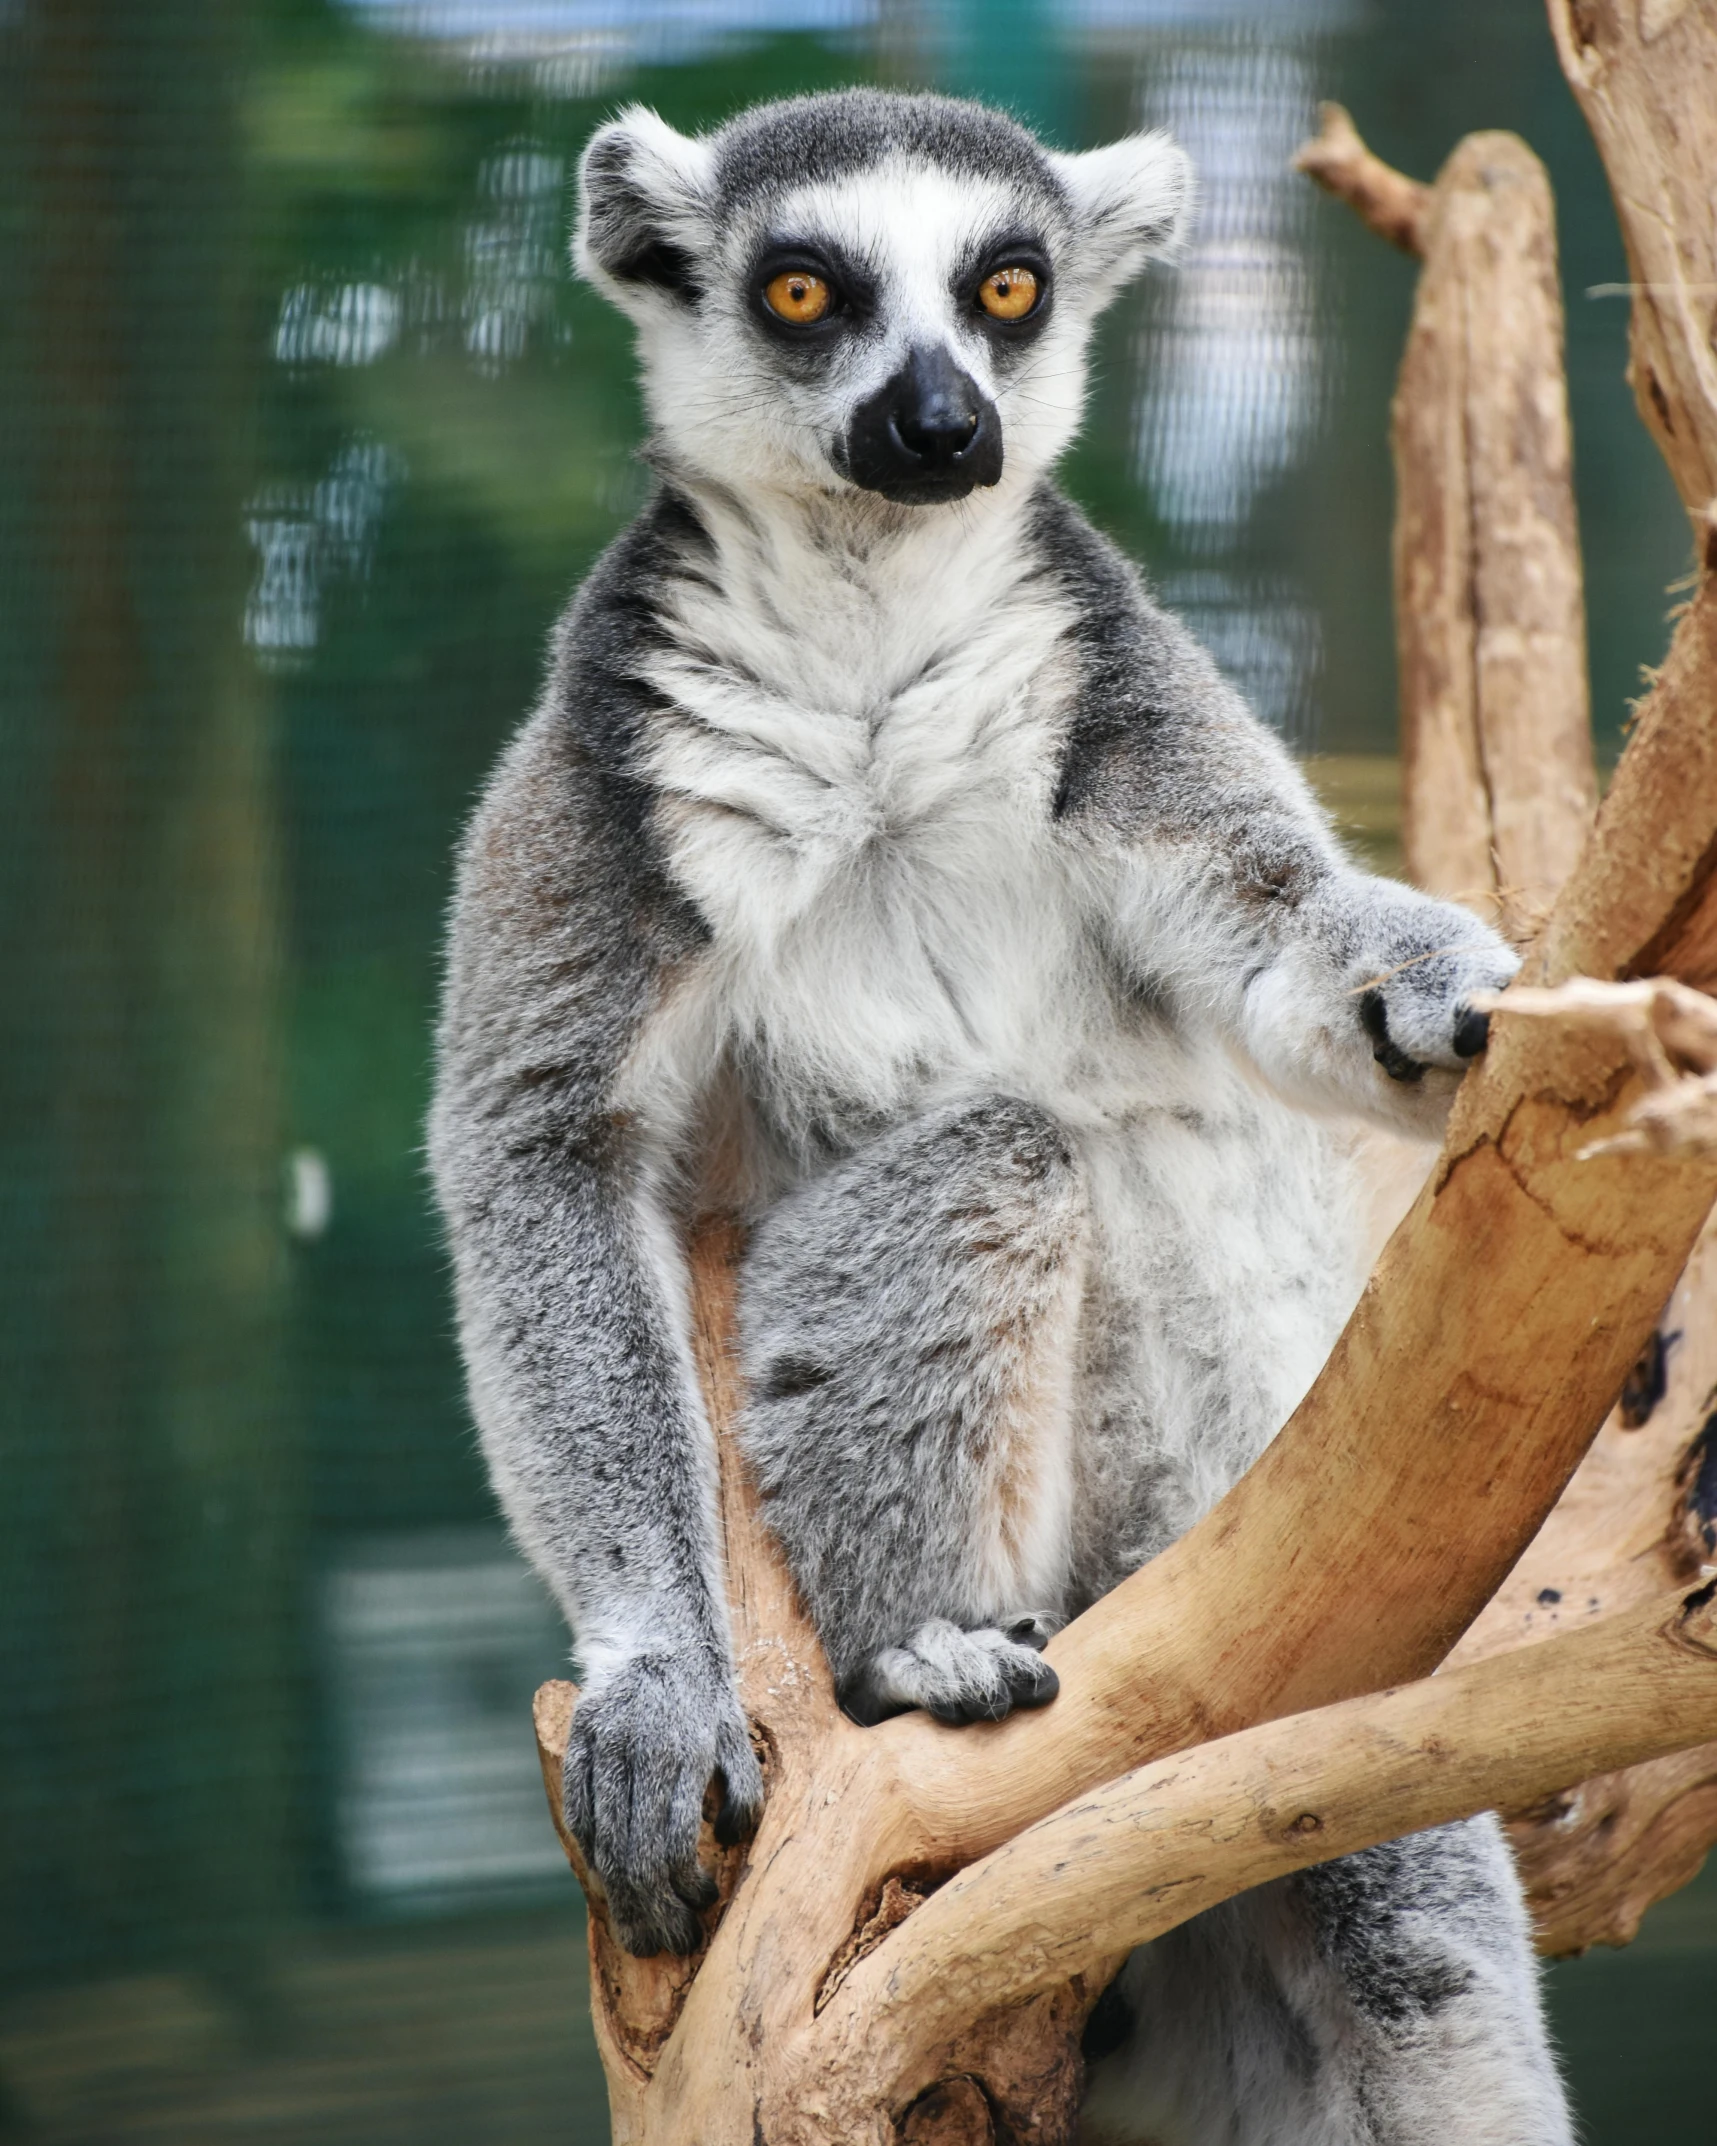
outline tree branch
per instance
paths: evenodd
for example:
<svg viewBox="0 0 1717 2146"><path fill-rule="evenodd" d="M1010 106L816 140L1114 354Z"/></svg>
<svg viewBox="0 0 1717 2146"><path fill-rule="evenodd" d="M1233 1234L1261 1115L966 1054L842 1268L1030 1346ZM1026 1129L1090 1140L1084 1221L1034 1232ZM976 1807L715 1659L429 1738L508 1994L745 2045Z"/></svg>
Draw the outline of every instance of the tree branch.
<svg viewBox="0 0 1717 2146"><path fill-rule="evenodd" d="M1482 1071L1467 1080L1435 1175L1386 1250L1358 1310L1306 1400L1260 1461L1208 1517L1051 1642L1063 1692L1051 1710L955 1738L912 1716L873 1732L915 1813L914 1860L947 1869L985 1852L1077 1790L1167 1752L1291 1711L1427 1673L1485 1605L1554 1505L1654 1325L1717 1192L1717 1165L1707 1158L1577 1157L1622 1124L1636 1086L1616 1043L1502 1023ZM1683 796L1679 808L1717 827L1716 796ZM1674 906L1680 882L1664 874L1655 916ZM1565 898L1584 902L1590 875L1583 867ZM1675 829L1658 820L1672 854Z"/></svg>
<svg viewBox="0 0 1717 2146"><path fill-rule="evenodd" d="M1717 984L1717 800L1717 585L1707 578L1680 620L1668 654L1637 714L1634 729L1599 813L1592 845L1528 959L1521 982L1555 984L1579 974L1603 978L1663 974L1705 990Z"/></svg>
<svg viewBox="0 0 1717 2146"><path fill-rule="evenodd" d="M1297 149L1291 165L1353 208L1370 229L1410 255L1423 254L1424 228L1430 205L1431 189L1387 165L1366 147L1345 107L1327 101L1319 106L1320 132Z"/></svg>
<svg viewBox="0 0 1717 2146"><path fill-rule="evenodd" d="M1233 1894L1294 1870L1493 1806L1546 1794L1599 1768L1622 1766L1717 1733L1717 1581L1577 1634L1442 1676L1249 1730L1138 1771L1068 1805L942 1887L880 1953L861 1963L816 2026L815 2071L833 2081L850 2071L894 2082L897 2108L937 2073L944 2047L973 2016L1010 2006L1154 1937ZM785 2130L784 2137L848 2135Z"/></svg>
<svg viewBox="0 0 1717 2146"><path fill-rule="evenodd" d="M1553 199L1542 165L1515 135L1483 132L1463 139L1438 175L1425 224L1425 259L1391 418L1398 495L1394 537L1395 609L1402 700L1403 832L1410 875L1429 891L1470 901L1492 899L1503 928L1520 944L1534 934L1588 838L1597 804L1589 719L1582 571L1574 500Z"/></svg>
<svg viewBox="0 0 1717 2146"><path fill-rule="evenodd" d="M1642 417L1664 457L1691 518L1705 571L1717 569L1717 528L1710 515L1717 492L1717 359L1709 335L1717 297L1717 198L1710 181L1717 166L1717 46L1708 8L1679 0L1548 0L1548 14L1563 71L1594 135L1607 171L1627 250L1632 286L1629 376Z"/></svg>
<svg viewBox="0 0 1717 2146"><path fill-rule="evenodd" d="M1483 132L1464 138L1428 189L1372 157L1342 107L1323 107L1323 132L1295 155L1294 164L1351 204L1370 226L1425 258L1392 415L1397 488L1394 558L1402 704L1403 834L1410 877L1430 891L1471 901L1492 898L1511 937L1529 939L1583 847L1597 802L1589 726L1582 577L1574 501L1553 200L1541 163L1515 135Z"/></svg>

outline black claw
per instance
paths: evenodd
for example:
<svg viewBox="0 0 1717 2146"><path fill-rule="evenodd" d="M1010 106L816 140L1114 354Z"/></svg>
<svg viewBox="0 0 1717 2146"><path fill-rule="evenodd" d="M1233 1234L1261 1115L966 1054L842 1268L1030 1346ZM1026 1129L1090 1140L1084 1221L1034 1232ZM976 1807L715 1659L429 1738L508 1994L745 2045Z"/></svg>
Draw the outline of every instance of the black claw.
<svg viewBox="0 0 1717 2146"><path fill-rule="evenodd" d="M1041 1652L1048 1642L1048 1634L1039 1619L1028 1615L1017 1620L1007 1628L1006 1635L1010 1641Z"/></svg>
<svg viewBox="0 0 1717 2146"><path fill-rule="evenodd" d="M838 1690L837 1697L842 1711L859 1726L870 1727L909 1709L902 1704L884 1697L875 1678L868 1668L859 1672Z"/></svg>
<svg viewBox="0 0 1717 2146"><path fill-rule="evenodd" d="M724 1848L734 1847L750 1837L755 1832L761 1813L759 1803L753 1799L736 1797L724 1782L723 1794L714 1819L713 1830L718 1844Z"/></svg>
<svg viewBox="0 0 1717 2146"><path fill-rule="evenodd" d="M700 1865L694 1865L689 1869L676 1873L671 1880L674 1890L682 1901L695 1912L700 1912L713 1904L719 1895L719 1887L713 1875Z"/></svg>
<svg viewBox="0 0 1717 2146"><path fill-rule="evenodd" d="M1059 1693L1059 1679L1057 1674L1048 1664L1039 1664L1036 1681L1022 1691L1016 1693L1016 1705L1026 1709L1035 1709L1049 1704Z"/></svg>
<svg viewBox="0 0 1717 2146"><path fill-rule="evenodd" d="M1471 1059L1484 1051L1487 1045L1490 1022L1490 1013L1468 1006L1457 1015L1453 1037L1453 1047L1456 1055L1464 1059Z"/></svg>
<svg viewBox="0 0 1717 2146"><path fill-rule="evenodd" d="M1422 1080L1426 1067L1403 1052L1389 1035L1385 1002L1381 990L1373 988L1362 995L1358 1003L1360 1021L1373 1045L1373 1058L1390 1079L1406 1084L1414 1084Z"/></svg>

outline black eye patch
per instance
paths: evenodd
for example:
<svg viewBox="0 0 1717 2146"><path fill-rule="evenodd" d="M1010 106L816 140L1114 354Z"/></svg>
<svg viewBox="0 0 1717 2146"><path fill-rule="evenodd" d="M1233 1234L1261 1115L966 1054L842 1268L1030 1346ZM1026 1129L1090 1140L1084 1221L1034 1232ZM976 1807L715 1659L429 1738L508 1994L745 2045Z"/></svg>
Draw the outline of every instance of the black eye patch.
<svg viewBox="0 0 1717 2146"><path fill-rule="evenodd" d="M1003 348L1029 340L1045 325L1052 307L1054 287L1053 267L1047 247L1036 234L1020 230L986 240L969 251L950 282L956 305ZM1009 268L1027 269L1038 283L1038 297L1032 309L1018 320L998 319L979 303L979 294L988 279Z"/></svg>
<svg viewBox="0 0 1717 2146"><path fill-rule="evenodd" d="M877 281L867 267L842 249L825 243L782 236L766 242L753 259L746 277L746 302L752 319L778 347L808 354L825 349L855 328L862 328L876 316ZM796 273L816 278L828 287L832 303L821 317L805 325L786 321L770 306L765 294L778 278Z"/></svg>

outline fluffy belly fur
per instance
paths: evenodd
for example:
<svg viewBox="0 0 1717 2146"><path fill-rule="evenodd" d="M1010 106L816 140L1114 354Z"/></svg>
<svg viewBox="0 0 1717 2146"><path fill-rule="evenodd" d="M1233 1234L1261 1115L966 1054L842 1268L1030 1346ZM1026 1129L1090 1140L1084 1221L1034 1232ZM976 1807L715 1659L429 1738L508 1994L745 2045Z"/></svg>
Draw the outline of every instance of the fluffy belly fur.
<svg viewBox="0 0 1717 2146"><path fill-rule="evenodd" d="M1084 1607L1187 1529L1252 1463L1307 1390L1339 1332L1360 1286L1356 1188L1346 1144L1330 1129L1293 1114L1236 1083L1227 1094L1140 1117L1076 1141L1092 1196L1093 1241L1082 1313L1073 1452L1076 1479L1070 1613Z"/></svg>

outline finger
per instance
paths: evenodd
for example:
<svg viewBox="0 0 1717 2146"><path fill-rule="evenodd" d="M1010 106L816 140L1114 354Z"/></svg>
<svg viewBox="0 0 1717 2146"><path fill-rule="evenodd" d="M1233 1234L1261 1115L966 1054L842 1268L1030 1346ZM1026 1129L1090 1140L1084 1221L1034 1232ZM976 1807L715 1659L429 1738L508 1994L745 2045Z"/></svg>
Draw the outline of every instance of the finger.
<svg viewBox="0 0 1717 2146"><path fill-rule="evenodd" d="M604 1878L618 1935L628 1950L646 1956L664 1952L687 1954L697 1950L704 1936L696 1915L672 1882L672 1867L684 1861L685 1846L670 1839L671 1762L631 1736L604 1754L606 1844ZM691 1860L695 1868L695 1825L690 1842Z"/></svg>
<svg viewBox="0 0 1717 2146"><path fill-rule="evenodd" d="M594 1792L589 1733L581 1730L575 1719L564 1759L562 1782L562 1808L567 1829L589 1865L595 1869L599 1860Z"/></svg>
<svg viewBox="0 0 1717 2146"><path fill-rule="evenodd" d="M912 1702L899 1696L887 1683L874 1661L868 1664L841 1686L838 1695L839 1704L848 1717L861 1727L872 1727L911 1709Z"/></svg>
<svg viewBox="0 0 1717 2146"><path fill-rule="evenodd" d="M718 1740L718 1775L722 1792L714 1822L715 1837L722 1847L731 1847L753 1835L761 1818L764 1796L762 1771L747 1734L741 1729L726 1730Z"/></svg>
<svg viewBox="0 0 1717 2146"><path fill-rule="evenodd" d="M664 1746L653 1739L631 1739L626 1755L624 1863L627 1877L639 1901L659 1910L664 1928L684 1929L675 1906L706 1907L715 1896L714 1883L699 1865L698 1846L705 1786L712 1768L671 1745ZM691 1943L701 1942L701 1929Z"/></svg>
<svg viewBox="0 0 1717 2146"><path fill-rule="evenodd" d="M1059 1693L1059 1679L1055 1670L1044 1661L1035 1660L1021 1665L1010 1675L1010 1694L1013 1705L1023 1709L1035 1709L1049 1704Z"/></svg>
<svg viewBox="0 0 1717 2146"><path fill-rule="evenodd" d="M702 1926L693 1910L666 1887L640 1887L621 1875L606 1886L610 1919L620 1943L627 1951L644 1958L664 1953L687 1955L697 1951L703 1940Z"/></svg>
<svg viewBox="0 0 1717 2146"><path fill-rule="evenodd" d="M1375 988L1366 992L1359 1001L1359 1016L1363 1027L1373 1046L1373 1059L1390 1079L1403 1084L1415 1084L1423 1079L1426 1067L1400 1048L1390 1035L1383 992Z"/></svg>
<svg viewBox="0 0 1717 2146"><path fill-rule="evenodd" d="M715 1877L702 1866L698 1850L707 1781L699 1767L682 1766L672 1785L662 1837L662 1856L667 1881L677 1896L696 1911L709 1907L719 1895Z"/></svg>

